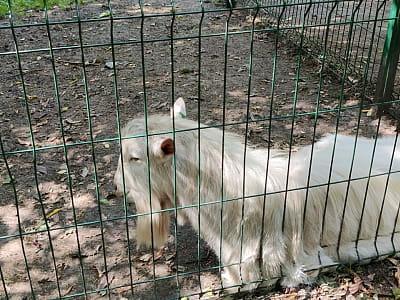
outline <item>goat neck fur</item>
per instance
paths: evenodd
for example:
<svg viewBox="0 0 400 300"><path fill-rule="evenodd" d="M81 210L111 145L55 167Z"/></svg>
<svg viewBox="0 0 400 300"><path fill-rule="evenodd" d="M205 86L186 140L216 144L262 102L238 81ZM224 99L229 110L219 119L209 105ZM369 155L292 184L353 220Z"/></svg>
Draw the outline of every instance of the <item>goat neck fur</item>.
<svg viewBox="0 0 400 300"><path fill-rule="evenodd" d="M400 197L400 149L394 137L386 137L375 140L338 135L331 135L290 155L276 150L245 148L242 138L234 134L214 128L201 128L206 126L177 116L174 121L175 133L152 135L173 130L173 122L170 116L149 116L147 120L149 137L145 137L145 119L135 119L129 122L122 132L122 136L143 136L122 140L122 154L114 180L118 194L123 195L124 187L127 200L134 201L138 215L136 237L138 244L160 247L166 242L169 234L169 213L162 210L175 207L181 223L187 220L220 258L223 269L223 287L252 289L258 286L261 279L283 277L281 284L290 287L309 282L318 272L310 272L340 262L352 262L392 254L400 249L399 230L397 219ZM266 283L273 284L275 279Z"/></svg>

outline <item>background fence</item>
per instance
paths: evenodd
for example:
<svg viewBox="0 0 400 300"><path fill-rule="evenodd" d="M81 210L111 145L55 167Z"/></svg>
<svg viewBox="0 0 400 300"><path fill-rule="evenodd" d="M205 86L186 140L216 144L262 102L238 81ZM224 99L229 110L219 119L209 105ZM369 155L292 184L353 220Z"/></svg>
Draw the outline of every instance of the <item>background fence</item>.
<svg viewBox="0 0 400 300"><path fill-rule="evenodd" d="M325 58L331 64L333 69L340 74L347 73L350 83L356 83L365 77L370 82L376 83L387 31L387 26L391 5L390 1L312 1L308 2L302 1L293 1L283 10L284 1L263 1L264 5L269 5L264 11L266 15L272 17L272 22L282 23L294 29L290 33L296 32L294 42L299 44L299 32L304 34L303 48L318 59ZM327 49L325 54L324 47L327 42ZM397 89L400 83L396 82Z"/></svg>
<svg viewBox="0 0 400 300"><path fill-rule="evenodd" d="M296 45L318 60L325 60L333 72L339 76L346 76L350 84L361 86L372 101L378 102L379 95L375 95L375 84L377 83L388 31L388 21L398 15L398 5L392 7L392 2L387 1L291 1L261 1L266 7L263 11L267 20L274 24L282 25L290 30L284 30L284 34ZM394 78L392 93L394 97L399 97L400 80L398 76ZM399 69L398 59L397 57L395 69ZM395 110L392 114L397 115L399 110ZM371 85L366 88L367 83Z"/></svg>
<svg viewBox="0 0 400 300"><path fill-rule="evenodd" d="M239 3L233 10L217 3L184 0L180 1L107 1L74 2L66 9L50 8L45 1L43 11L32 10L19 15L16 4L9 6L9 13L0 19L0 117L2 158L0 172L0 298L66 298L100 296L111 298L117 296L140 298L177 298L199 295L209 296L220 287L218 259L189 227L171 229L174 237L161 255L151 256L146 249L137 250L133 240L136 216L134 208L113 197L112 179L118 158L119 126L133 117L147 113L169 113L169 107L178 96L186 97L189 117L207 124L224 125L227 129L247 136L252 144L294 150L297 146L310 143L328 131L369 136L393 132L395 125L390 117L373 118L374 92L388 24L391 1L264 1ZM399 80L396 76L393 107L398 107Z"/></svg>

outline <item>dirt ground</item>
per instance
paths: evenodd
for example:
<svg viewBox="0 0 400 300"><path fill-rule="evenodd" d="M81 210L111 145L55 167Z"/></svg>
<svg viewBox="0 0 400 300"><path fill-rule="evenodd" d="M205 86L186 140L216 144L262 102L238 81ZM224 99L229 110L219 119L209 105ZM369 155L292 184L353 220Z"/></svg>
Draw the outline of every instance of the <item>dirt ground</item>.
<svg viewBox="0 0 400 300"><path fill-rule="evenodd" d="M31 299L32 289L37 300L90 293L88 298L139 299L199 298L217 298L219 284L218 261L215 255L196 235L189 226L171 228L171 238L162 255L157 252L153 257L148 249L136 249L134 218L124 218L136 213L132 204L125 211L123 202L113 196L112 177L118 161L118 117L122 125L133 117L143 115L145 98L149 113L169 113L170 104L180 96L185 97L189 118L208 124L221 124L223 120L222 108L225 101L227 130L247 135L252 145L295 150L299 146L313 142L314 130L316 138L336 131L347 134L357 133L370 137L394 133L396 124L388 118L375 119L369 108L361 110L357 107L362 99L360 89L341 82L327 71L320 72L321 66L292 47L288 41L271 31L255 34L252 45L250 31L255 11L248 10L237 11L232 14L222 11L177 15L174 19L168 15L171 8L162 1L146 1L144 13L159 16L145 18L117 18L124 16L141 16L139 5L124 0L113 3L114 23L109 22L107 5L95 1L83 5L80 10L81 23L76 22L78 13L74 9L49 11L50 26L46 26L43 12L32 11L15 19L14 33L8 27L9 19L0 19L0 65L1 73L0 96L0 119L1 137L7 163L13 177L12 185L4 158L0 168L0 300L6 297L5 288L10 299ZM398 287L396 273L400 264L394 260L387 260L360 267L345 268L339 273L323 275L318 285L297 290L285 291L278 287L274 291L240 296L247 299L319 298L323 299L361 297L393 298L392 287ZM199 9L196 1L177 1L177 12ZM229 31L236 34L229 35L226 48L224 32L228 17ZM20 52L19 57L7 53L14 50L14 36ZM321 114L314 118L318 98ZM337 114L341 99L346 109ZM205 3L205 9L215 8L215 3ZM252 60L251 79L249 73L250 56ZM257 18L255 26L264 26ZM245 120L251 121L246 132ZM146 42L140 45L141 33ZM300 114L295 118L290 117L294 112ZM45 219L51 231L47 233ZM203 39L198 38L200 28ZM50 41L53 51L48 51ZM29 151L34 146L37 152ZM79 47L81 40L85 47Z"/></svg>

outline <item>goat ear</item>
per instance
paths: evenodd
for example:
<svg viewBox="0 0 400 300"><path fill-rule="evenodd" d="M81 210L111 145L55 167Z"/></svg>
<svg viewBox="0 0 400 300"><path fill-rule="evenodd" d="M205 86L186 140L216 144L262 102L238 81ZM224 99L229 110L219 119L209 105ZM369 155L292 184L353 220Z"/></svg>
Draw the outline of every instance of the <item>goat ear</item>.
<svg viewBox="0 0 400 300"><path fill-rule="evenodd" d="M185 103L182 97L179 97L175 102L173 108L171 108L171 119L173 115L176 118L186 118L186 110Z"/></svg>
<svg viewBox="0 0 400 300"><path fill-rule="evenodd" d="M161 152L164 156L166 156L170 155L174 153L174 141L170 138L166 138L168 139L163 140L160 146Z"/></svg>

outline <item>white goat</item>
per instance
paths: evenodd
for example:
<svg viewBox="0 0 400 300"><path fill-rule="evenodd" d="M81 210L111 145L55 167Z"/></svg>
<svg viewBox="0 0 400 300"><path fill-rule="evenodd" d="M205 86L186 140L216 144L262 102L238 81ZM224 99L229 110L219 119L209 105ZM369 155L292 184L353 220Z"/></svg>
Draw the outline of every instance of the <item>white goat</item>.
<svg viewBox="0 0 400 300"><path fill-rule="evenodd" d="M215 128L198 128L198 123L181 117L185 113L184 102L180 99L175 106L175 133L164 133L172 130L173 123L170 116L149 116L147 122L149 137L145 137L145 119L135 119L129 122L122 132L122 136L143 136L122 140L123 166L120 159L114 181L118 195L124 195L122 172L124 172L125 192L127 199L135 202L138 215L136 237L138 244L161 246L166 242L169 232L169 213L162 210L175 207L182 220L187 220L220 258L223 268L223 288L233 288L252 289L258 286L261 279L276 278L266 283L271 284L283 276L282 285L290 287L309 282L317 274L319 269L341 262L353 262L393 254L400 249L398 213L400 198L400 146L395 137L385 137L374 140L338 135L330 135L311 146L304 147L290 156L281 151L262 149L245 148L240 137L226 131L223 139L223 131Z"/></svg>

